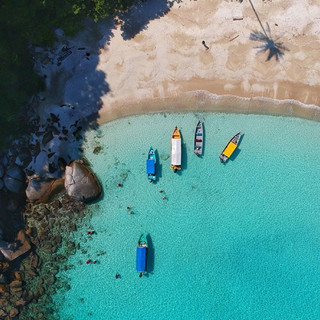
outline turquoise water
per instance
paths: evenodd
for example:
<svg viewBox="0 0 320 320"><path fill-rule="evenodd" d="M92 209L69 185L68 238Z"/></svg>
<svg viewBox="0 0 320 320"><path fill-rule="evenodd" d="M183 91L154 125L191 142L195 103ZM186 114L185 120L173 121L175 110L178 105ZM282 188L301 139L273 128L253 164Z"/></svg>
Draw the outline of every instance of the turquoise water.
<svg viewBox="0 0 320 320"><path fill-rule="evenodd" d="M69 279L71 290L55 297L61 319L253 319L320 319L320 182L320 124L300 119L253 115L211 114L190 114L163 114L136 116L115 121L87 134L85 154L103 184L104 190L103 200L90 206L94 216L89 224L76 233L76 241L80 243L79 252L68 260L75 267L59 275ZM135 269L136 244L141 230L149 233L149 275L139 278ZM174 174L170 169L170 138L175 125L180 128L183 139L183 167L180 173ZM145 171L145 162L149 146L156 148L159 155L159 181L155 184L148 183ZM218 156L229 140L238 130L244 133L238 152L226 165L220 163ZM205 146L203 158L197 158L193 153L194 128L199 118L205 122ZM91 152L98 144L104 147L98 155ZM86 259L98 260L97 264L85 264ZM97 233L89 237L85 231L94 229ZM131 206L135 214L128 214L126 206ZM163 200L159 190L164 190L167 199ZM114 279L117 272L121 275L121 279Z"/></svg>

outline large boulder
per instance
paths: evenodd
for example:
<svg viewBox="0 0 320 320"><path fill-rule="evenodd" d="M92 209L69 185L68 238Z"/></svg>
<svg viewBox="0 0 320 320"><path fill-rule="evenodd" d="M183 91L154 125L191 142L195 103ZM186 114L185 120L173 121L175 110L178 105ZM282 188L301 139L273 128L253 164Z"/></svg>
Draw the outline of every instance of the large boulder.
<svg viewBox="0 0 320 320"><path fill-rule="evenodd" d="M98 180L91 170L81 161L74 161L68 166L66 166L65 173L65 187L67 192L69 196L78 200L86 202L91 201L95 199L100 196L101 192L101 186Z"/></svg>
<svg viewBox="0 0 320 320"><path fill-rule="evenodd" d="M8 168L3 180L5 187L10 191L16 193L20 193L20 192L23 188L25 185L25 180L26 178L24 173L20 167L16 165L12 165L9 169Z"/></svg>
<svg viewBox="0 0 320 320"><path fill-rule="evenodd" d="M28 185L26 189L26 196L29 201L41 203L48 202L51 197L56 194L63 190L64 186L64 180L63 178L55 179L50 179L32 178L28 183Z"/></svg>
<svg viewBox="0 0 320 320"><path fill-rule="evenodd" d="M10 243L6 242L7 241L0 240L0 251L6 259L10 261L14 260L31 249L31 247L30 243L26 237L24 231L20 230L17 235L14 242Z"/></svg>

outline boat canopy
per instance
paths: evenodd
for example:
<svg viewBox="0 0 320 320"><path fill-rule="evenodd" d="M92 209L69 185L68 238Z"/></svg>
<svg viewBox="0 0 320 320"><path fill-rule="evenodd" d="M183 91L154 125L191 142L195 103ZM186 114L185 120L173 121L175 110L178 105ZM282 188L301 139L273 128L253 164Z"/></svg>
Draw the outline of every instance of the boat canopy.
<svg viewBox="0 0 320 320"><path fill-rule="evenodd" d="M155 163L154 159L148 159L147 162L147 174L155 174Z"/></svg>
<svg viewBox="0 0 320 320"><path fill-rule="evenodd" d="M231 141L223 152L224 155L228 157L230 157L233 153L237 147L238 146L234 143L232 142Z"/></svg>
<svg viewBox="0 0 320 320"><path fill-rule="evenodd" d="M147 249L148 248L144 247L137 246L136 257L136 269L138 272L142 272L146 270L146 263L147 253Z"/></svg>
<svg viewBox="0 0 320 320"><path fill-rule="evenodd" d="M171 160L171 164L174 165L181 165L181 139L172 139L172 145Z"/></svg>

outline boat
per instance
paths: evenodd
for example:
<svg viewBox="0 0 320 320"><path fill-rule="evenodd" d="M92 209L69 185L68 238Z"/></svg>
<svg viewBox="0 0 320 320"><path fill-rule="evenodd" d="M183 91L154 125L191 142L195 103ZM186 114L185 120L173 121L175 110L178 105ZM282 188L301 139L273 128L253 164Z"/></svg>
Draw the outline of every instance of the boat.
<svg viewBox="0 0 320 320"><path fill-rule="evenodd" d="M139 272L141 277L146 271L147 269L147 252L148 246L147 239L145 233L141 233L137 244L136 257L136 268L137 272Z"/></svg>
<svg viewBox="0 0 320 320"><path fill-rule="evenodd" d="M154 182L156 179L156 156L153 148L151 146L148 153L148 157L146 161L146 171L149 182Z"/></svg>
<svg viewBox="0 0 320 320"><path fill-rule="evenodd" d="M219 157L221 162L224 163L228 160L236 149L239 143L241 136L241 132L239 132L232 138L222 152Z"/></svg>
<svg viewBox="0 0 320 320"><path fill-rule="evenodd" d="M171 144L171 165L170 169L174 170L174 172L177 172L177 170L181 170L181 136L178 128L176 126L175 128L172 135Z"/></svg>
<svg viewBox="0 0 320 320"><path fill-rule="evenodd" d="M197 156L201 156L202 155L203 147L203 126L201 121L199 120L197 124L195 132L194 145L194 152Z"/></svg>

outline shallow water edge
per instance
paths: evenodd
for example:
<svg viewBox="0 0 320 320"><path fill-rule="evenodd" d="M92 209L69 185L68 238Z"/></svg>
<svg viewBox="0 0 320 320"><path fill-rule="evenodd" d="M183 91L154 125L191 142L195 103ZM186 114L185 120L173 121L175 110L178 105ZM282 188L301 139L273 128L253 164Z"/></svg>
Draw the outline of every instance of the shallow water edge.
<svg viewBox="0 0 320 320"><path fill-rule="evenodd" d="M313 104L305 104L299 101L292 99L279 100L266 97L243 97L232 95L217 95L204 90L198 90L196 91L191 91L174 96L163 98L157 98L140 100L124 101L118 101L109 106L100 110L99 124L101 124L112 121L116 119L134 115L155 113L164 112L214 112L231 113L252 114L273 115L295 117L317 121L320 121L320 107Z"/></svg>

